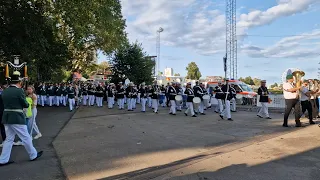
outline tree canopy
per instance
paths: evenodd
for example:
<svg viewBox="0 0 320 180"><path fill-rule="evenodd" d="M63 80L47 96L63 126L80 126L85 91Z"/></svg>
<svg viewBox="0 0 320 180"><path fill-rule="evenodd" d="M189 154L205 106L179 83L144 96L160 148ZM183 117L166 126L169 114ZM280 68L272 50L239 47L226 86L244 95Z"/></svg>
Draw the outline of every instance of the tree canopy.
<svg viewBox="0 0 320 180"><path fill-rule="evenodd" d="M251 76L249 76L244 78L240 77L239 80L249 85L253 85L260 86L261 82L261 79L257 78L253 78L253 80Z"/></svg>
<svg viewBox="0 0 320 180"><path fill-rule="evenodd" d="M125 31L125 21L122 16L121 9L121 5L119 0L92 0L88 1L78 0L10 0L10 1L0 1L0 61L3 62L13 59L12 55L20 55L22 61L27 62L29 67L29 76L33 79L40 79L46 81L57 79L61 80L63 75L76 69L84 71L94 68L97 58L97 49L101 50L107 54L113 53L116 49L120 48L123 44L127 44L127 39Z"/></svg>
<svg viewBox="0 0 320 180"><path fill-rule="evenodd" d="M139 84L143 82L150 84L153 80L153 67L155 66L155 62L150 59L146 54L140 44L136 43L128 44L116 50L111 60L112 70L112 75L111 82L117 83L120 82L124 82L124 80L128 78L132 83Z"/></svg>
<svg viewBox="0 0 320 180"><path fill-rule="evenodd" d="M195 62L191 62L191 64L190 62L186 68L187 74L186 78L189 79L195 80L199 80L201 76L202 76L200 71L196 63Z"/></svg>

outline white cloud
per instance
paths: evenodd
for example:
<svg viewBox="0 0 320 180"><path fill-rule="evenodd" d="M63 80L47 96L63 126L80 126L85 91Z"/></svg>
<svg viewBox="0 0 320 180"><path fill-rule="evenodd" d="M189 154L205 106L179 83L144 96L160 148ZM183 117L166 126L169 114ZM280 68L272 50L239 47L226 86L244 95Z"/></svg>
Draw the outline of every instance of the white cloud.
<svg viewBox="0 0 320 180"><path fill-rule="evenodd" d="M248 44L242 46L241 49L242 52L247 54L252 57L256 57L279 58L302 58L319 57L320 50L320 46L319 42L320 38L320 29L316 29L311 32L307 33L304 33L298 36L287 37L280 40L275 44L273 46L267 47L260 47Z"/></svg>
<svg viewBox="0 0 320 180"><path fill-rule="evenodd" d="M215 1L209 0L122 0L123 12L124 16L128 19L127 24L127 30L130 41L137 40L142 43L149 53L155 53L156 32L159 27L163 27L164 31L161 35L161 43L170 46L188 48L202 55L210 55L223 52L225 51L225 21L224 0L222 5L220 0ZM245 28L238 28L237 34L245 34L248 28L256 26L261 26L270 23L278 18L295 14L307 10L312 4L319 0L279 0L277 5L264 11L256 10L246 14L241 14L239 19L238 26L245 26ZM248 50L249 52L260 54L256 51ZM238 40L240 45L241 39Z"/></svg>
<svg viewBox="0 0 320 180"><path fill-rule="evenodd" d="M294 14L302 12L309 9L312 5L318 2L320 0L279 0L277 5L270 8L265 11L255 10L247 14L241 14L240 16L240 20L237 25L241 27L245 27L249 28L250 27L259 26L272 23L274 21L279 18L294 15Z"/></svg>

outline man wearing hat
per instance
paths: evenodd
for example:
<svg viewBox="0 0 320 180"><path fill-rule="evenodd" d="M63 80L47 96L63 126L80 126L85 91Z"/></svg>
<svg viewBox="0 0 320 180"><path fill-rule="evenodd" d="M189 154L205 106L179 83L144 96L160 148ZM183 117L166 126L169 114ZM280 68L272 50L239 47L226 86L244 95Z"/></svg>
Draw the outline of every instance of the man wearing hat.
<svg viewBox="0 0 320 180"><path fill-rule="evenodd" d="M301 87L295 87L294 82L293 75L287 75L286 77L287 83L286 81L283 85L283 93L285 100L285 105L286 105L284 117L283 127L289 127L288 124L288 118L292 109L293 108L294 108L295 116L296 127L300 127L302 126L300 120L300 114L301 112L299 100L299 94L298 94Z"/></svg>
<svg viewBox="0 0 320 180"><path fill-rule="evenodd" d="M170 109L169 114L174 115L176 115L176 106L175 97L177 94L176 87L176 83L174 82L172 82L172 86L170 86L169 85L168 90L170 105Z"/></svg>
<svg viewBox="0 0 320 180"><path fill-rule="evenodd" d="M308 89L309 82L307 81L309 80L304 80L301 89L301 94L300 98L302 111L302 115L304 114L306 110L308 111L309 123L311 124L315 124L315 122L313 120L313 111L312 106L310 100L310 98L314 92Z"/></svg>
<svg viewBox="0 0 320 180"><path fill-rule="evenodd" d="M186 109L185 114L187 117L189 112L191 113L192 117L196 117L196 116L194 112L193 103L193 98L195 97L193 89L191 87L191 83L189 83L191 82L187 83L186 89L184 93L185 94L187 95L187 101L186 103L187 107L187 111Z"/></svg>
<svg viewBox="0 0 320 180"><path fill-rule="evenodd" d="M17 71L12 74L11 80L11 84L8 88L3 91L2 96L4 108L2 123L4 124L6 133L6 138L3 144L2 152L0 158L0 166L9 165L7 164L13 163L9 161L11 153L13 143L16 134L20 138L28 154L31 161L38 159L42 155L43 151L37 152L32 143L32 139L28 132L26 124L26 120L23 109L28 108L29 104L27 103L24 91L23 91L20 77L20 73Z"/></svg>
<svg viewBox="0 0 320 180"><path fill-rule="evenodd" d="M134 89L133 84L131 81L129 84L129 88L128 86L126 89L127 105L128 111L133 111L133 102L134 104L133 100L133 96L135 92Z"/></svg>
<svg viewBox="0 0 320 180"><path fill-rule="evenodd" d="M226 84L222 86L221 90L224 92L224 96L225 106L224 110L221 112L220 116L223 120L225 116L226 118L227 116L227 120L232 121L234 120L231 117L230 101L233 97L231 89L229 83L229 79L226 78L225 80Z"/></svg>
<svg viewBox="0 0 320 180"><path fill-rule="evenodd" d="M223 82L219 81L217 86L216 86L214 91L215 93L215 98L216 98L218 103L215 109L215 112L218 113L222 113L223 109L223 105L222 100L224 99L223 96L224 98L224 93L221 88L222 88L222 83Z"/></svg>
<svg viewBox="0 0 320 180"><path fill-rule="evenodd" d="M124 102L125 90L123 86L123 83L121 82L119 82L119 85L117 89L117 99L118 105L120 110L124 109Z"/></svg>
<svg viewBox="0 0 320 180"><path fill-rule="evenodd" d="M268 94L269 94L268 90L266 86L266 80L262 80L261 83L261 85L258 90L258 94L260 97L259 102L261 103L261 107L257 115L258 117L263 118L263 115L265 115L266 119L272 119L269 117L268 108L267 103L268 105L269 99Z"/></svg>
<svg viewBox="0 0 320 180"><path fill-rule="evenodd" d="M141 84L141 86L139 90L140 95L141 107L141 112L145 112L146 110L146 105L148 94L146 86L144 82Z"/></svg>

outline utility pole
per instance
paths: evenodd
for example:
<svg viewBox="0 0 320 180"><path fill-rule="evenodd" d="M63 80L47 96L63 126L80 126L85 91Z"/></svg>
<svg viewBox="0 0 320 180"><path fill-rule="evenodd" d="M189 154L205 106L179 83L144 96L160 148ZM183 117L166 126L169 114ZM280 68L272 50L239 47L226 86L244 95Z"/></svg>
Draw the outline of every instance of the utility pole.
<svg viewBox="0 0 320 180"><path fill-rule="evenodd" d="M227 64L226 77L227 77L231 79L237 79L237 73L238 75L237 68L237 42L236 23L236 0L226 0L226 66Z"/></svg>
<svg viewBox="0 0 320 180"><path fill-rule="evenodd" d="M156 62L157 67L157 71L155 75L156 75L157 78L159 76L158 72L159 74L160 68L160 33L164 31L164 30L161 26L157 31L157 38L156 45L156 49L157 63Z"/></svg>

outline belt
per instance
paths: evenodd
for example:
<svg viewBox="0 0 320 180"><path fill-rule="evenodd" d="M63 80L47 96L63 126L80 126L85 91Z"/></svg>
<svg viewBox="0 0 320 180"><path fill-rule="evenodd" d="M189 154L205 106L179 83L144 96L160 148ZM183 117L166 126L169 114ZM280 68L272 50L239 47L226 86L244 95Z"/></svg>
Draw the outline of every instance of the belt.
<svg viewBox="0 0 320 180"><path fill-rule="evenodd" d="M21 109L4 109L4 111L9 112L18 112L23 113L25 112Z"/></svg>

